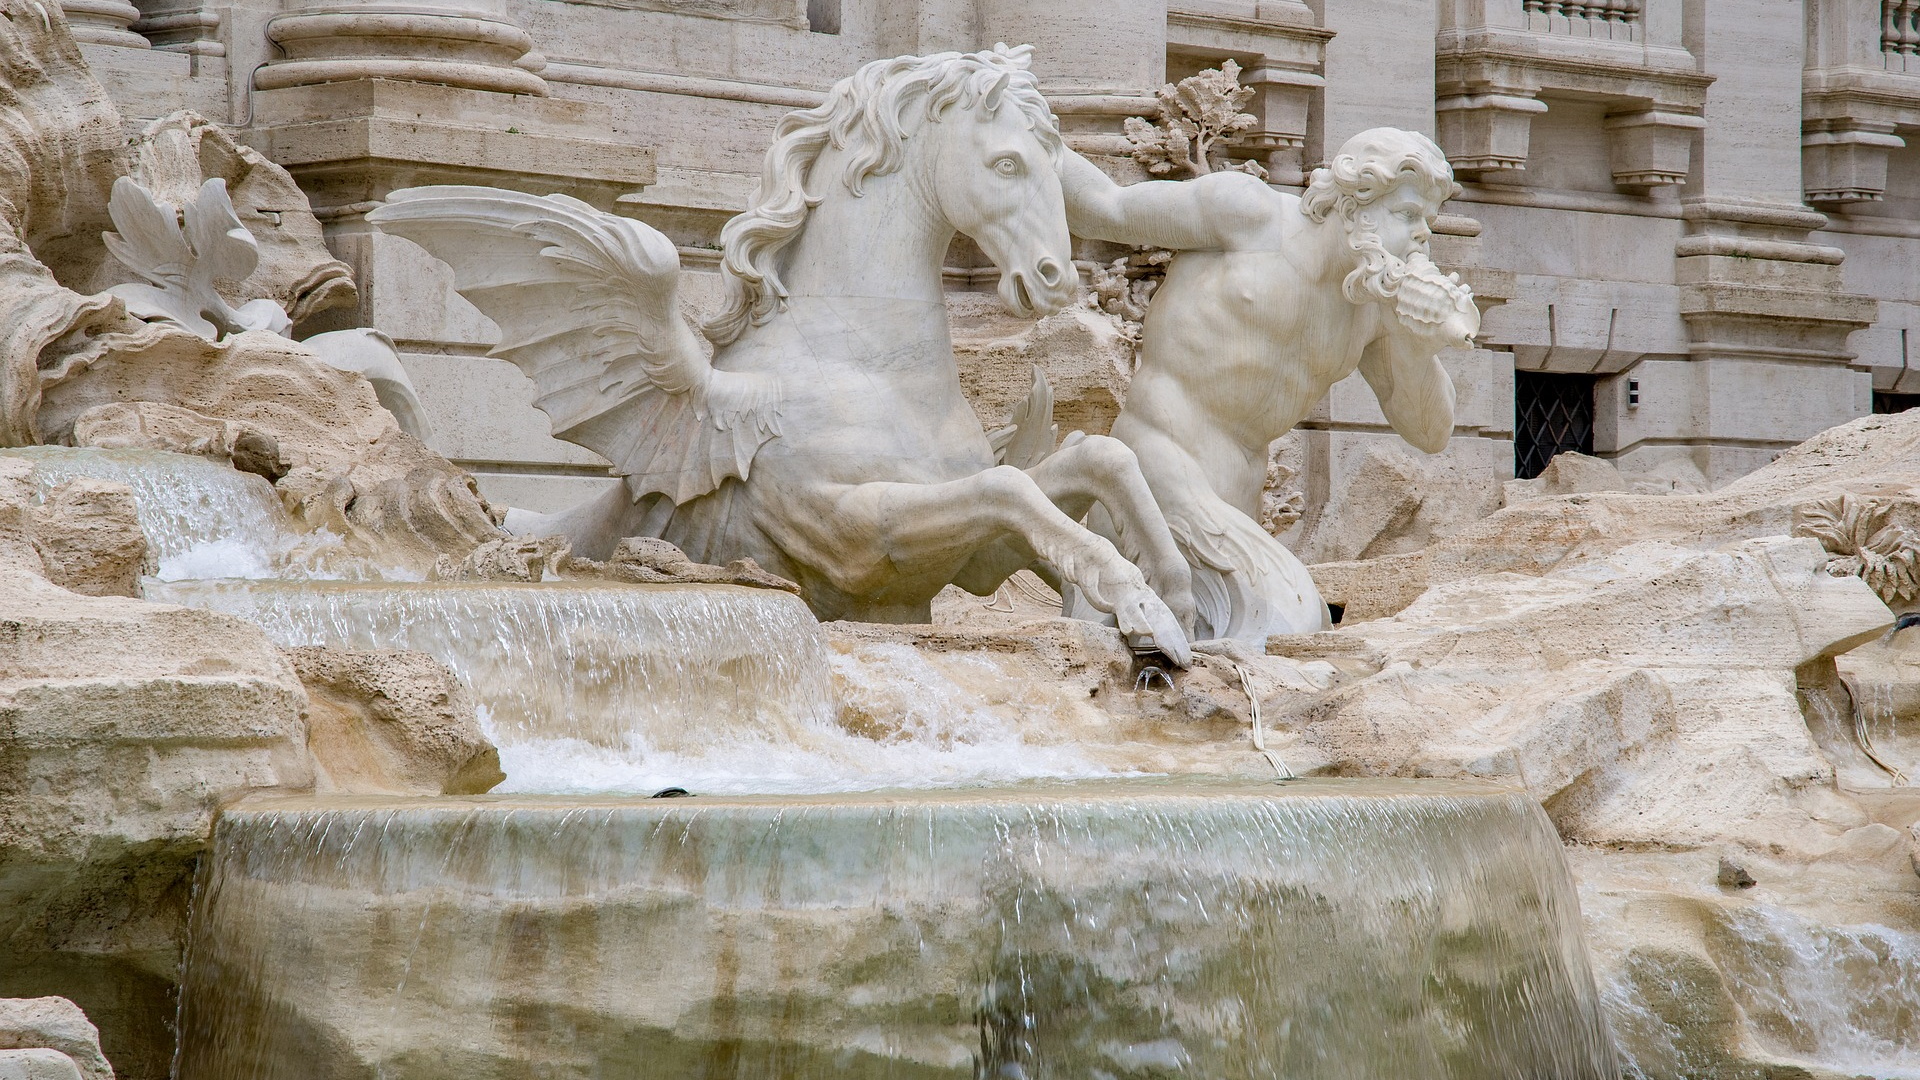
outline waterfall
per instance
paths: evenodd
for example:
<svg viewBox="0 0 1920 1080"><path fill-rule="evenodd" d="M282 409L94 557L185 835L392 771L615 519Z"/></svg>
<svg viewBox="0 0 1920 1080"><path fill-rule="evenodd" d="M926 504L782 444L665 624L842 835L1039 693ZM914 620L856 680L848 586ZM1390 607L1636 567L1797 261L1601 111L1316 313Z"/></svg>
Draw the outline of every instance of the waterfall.
<svg viewBox="0 0 1920 1080"><path fill-rule="evenodd" d="M1761 1052L1774 1061L1811 1067L1810 1076L1870 1076L1887 1080L1920 1080L1920 934L1887 926L1812 919L1774 903L1745 902L1701 907L1706 914L1704 944L1712 969L1636 970L1632 961L1604 981L1603 999L1619 1037L1626 1080L1645 1080L1693 1074L1711 1066L1711 1053L1694 1044L1701 1015L1712 1007L1690 999L1712 1000L1722 994L1739 1009ZM1624 927L1609 925L1601 934L1609 951L1622 952L1637 943ZM1709 971L1708 984L1680 993L1684 981ZM1693 1014L1689 1021L1676 1025L1675 1007Z"/></svg>
<svg viewBox="0 0 1920 1080"><path fill-rule="evenodd" d="M963 704L961 691L925 668L831 654L817 621L798 598L778 591L721 585L632 585L583 582L375 584L327 581L195 581L148 584L147 598L236 614L260 624L278 644L421 651L439 657L476 693L487 734L500 749L507 791L544 793L651 792L677 785L700 793L809 792L1105 775L1071 739L1035 746L1047 737L1015 720ZM926 721L879 740L850 732L841 725L834 671L844 679L882 680L917 701Z"/></svg>
<svg viewBox="0 0 1920 1080"><path fill-rule="evenodd" d="M132 488L136 516L158 563L158 579L313 577L374 577L378 573L350 555L337 534L301 529L282 505L271 483L261 477L203 457L152 450L36 446L0 450L0 454L32 462L40 493L80 476L120 483Z"/></svg>
<svg viewBox="0 0 1920 1080"><path fill-rule="evenodd" d="M308 800L230 810L221 819L196 898L183 990L181 1080L534 1075L793 1078L1024 1077L1553 1078L1595 1080L1617 1076L1587 966L1572 885L1551 823L1525 794L1447 782L1306 781L1286 785L1191 778L934 792L772 798Z"/></svg>

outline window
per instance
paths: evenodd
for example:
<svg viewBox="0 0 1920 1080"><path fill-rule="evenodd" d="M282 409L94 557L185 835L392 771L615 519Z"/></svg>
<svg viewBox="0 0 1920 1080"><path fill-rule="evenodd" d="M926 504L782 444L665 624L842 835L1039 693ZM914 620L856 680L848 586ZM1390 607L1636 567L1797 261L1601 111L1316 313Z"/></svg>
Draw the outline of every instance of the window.
<svg viewBox="0 0 1920 1080"><path fill-rule="evenodd" d="M1538 476L1556 454L1568 451L1592 454L1593 446L1595 376L1519 371L1515 372L1515 476L1524 480Z"/></svg>
<svg viewBox="0 0 1920 1080"><path fill-rule="evenodd" d="M1920 394L1873 391L1872 397L1872 413L1877 414L1889 414L1902 412L1920 406Z"/></svg>

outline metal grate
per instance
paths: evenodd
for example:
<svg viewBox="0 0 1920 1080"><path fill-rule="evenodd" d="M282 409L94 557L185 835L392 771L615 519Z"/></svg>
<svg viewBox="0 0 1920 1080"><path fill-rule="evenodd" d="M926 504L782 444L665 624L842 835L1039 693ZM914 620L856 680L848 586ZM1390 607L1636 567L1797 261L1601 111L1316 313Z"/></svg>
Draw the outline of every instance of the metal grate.
<svg viewBox="0 0 1920 1080"><path fill-rule="evenodd" d="M1519 371L1515 372L1515 476L1524 480L1538 476L1557 453L1572 451L1590 455L1593 451L1594 397L1595 378L1591 376Z"/></svg>
<svg viewBox="0 0 1920 1080"><path fill-rule="evenodd" d="M1906 411L1920 406L1920 394L1885 392L1875 390L1872 395L1872 410L1874 414L1892 414Z"/></svg>

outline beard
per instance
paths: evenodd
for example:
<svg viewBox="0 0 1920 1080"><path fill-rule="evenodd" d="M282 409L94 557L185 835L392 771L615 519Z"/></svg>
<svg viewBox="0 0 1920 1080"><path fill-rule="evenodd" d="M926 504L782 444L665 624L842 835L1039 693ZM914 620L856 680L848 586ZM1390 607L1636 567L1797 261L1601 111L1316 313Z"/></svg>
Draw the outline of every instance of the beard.
<svg viewBox="0 0 1920 1080"><path fill-rule="evenodd" d="M1478 329L1478 309L1473 305L1471 292L1456 276L1443 273L1421 249L1403 260L1387 249L1373 229L1358 217L1348 223L1347 244L1358 263L1342 282L1346 297L1355 304L1374 302L1391 305L1402 327L1423 337L1470 338Z"/></svg>

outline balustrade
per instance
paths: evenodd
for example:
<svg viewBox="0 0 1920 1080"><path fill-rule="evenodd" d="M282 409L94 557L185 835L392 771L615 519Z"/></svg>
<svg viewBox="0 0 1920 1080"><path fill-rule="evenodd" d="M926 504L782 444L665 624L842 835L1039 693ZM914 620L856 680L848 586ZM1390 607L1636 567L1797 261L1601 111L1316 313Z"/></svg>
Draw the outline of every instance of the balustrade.
<svg viewBox="0 0 1920 1080"><path fill-rule="evenodd" d="M1611 32L1617 28L1629 34L1640 23L1645 0L1523 0L1523 7L1529 18L1529 25L1536 29L1593 32L1604 27L1608 36L1616 36ZM1919 6L1920 0L1913 0Z"/></svg>
<svg viewBox="0 0 1920 1080"><path fill-rule="evenodd" d="M1920 53L1920 25L1916 25L1916 20L1920 18L1920 0L1882 0L1882 27L1881 46L1883 53L1897 54L1903 57L1910 57Z"/></svg>

